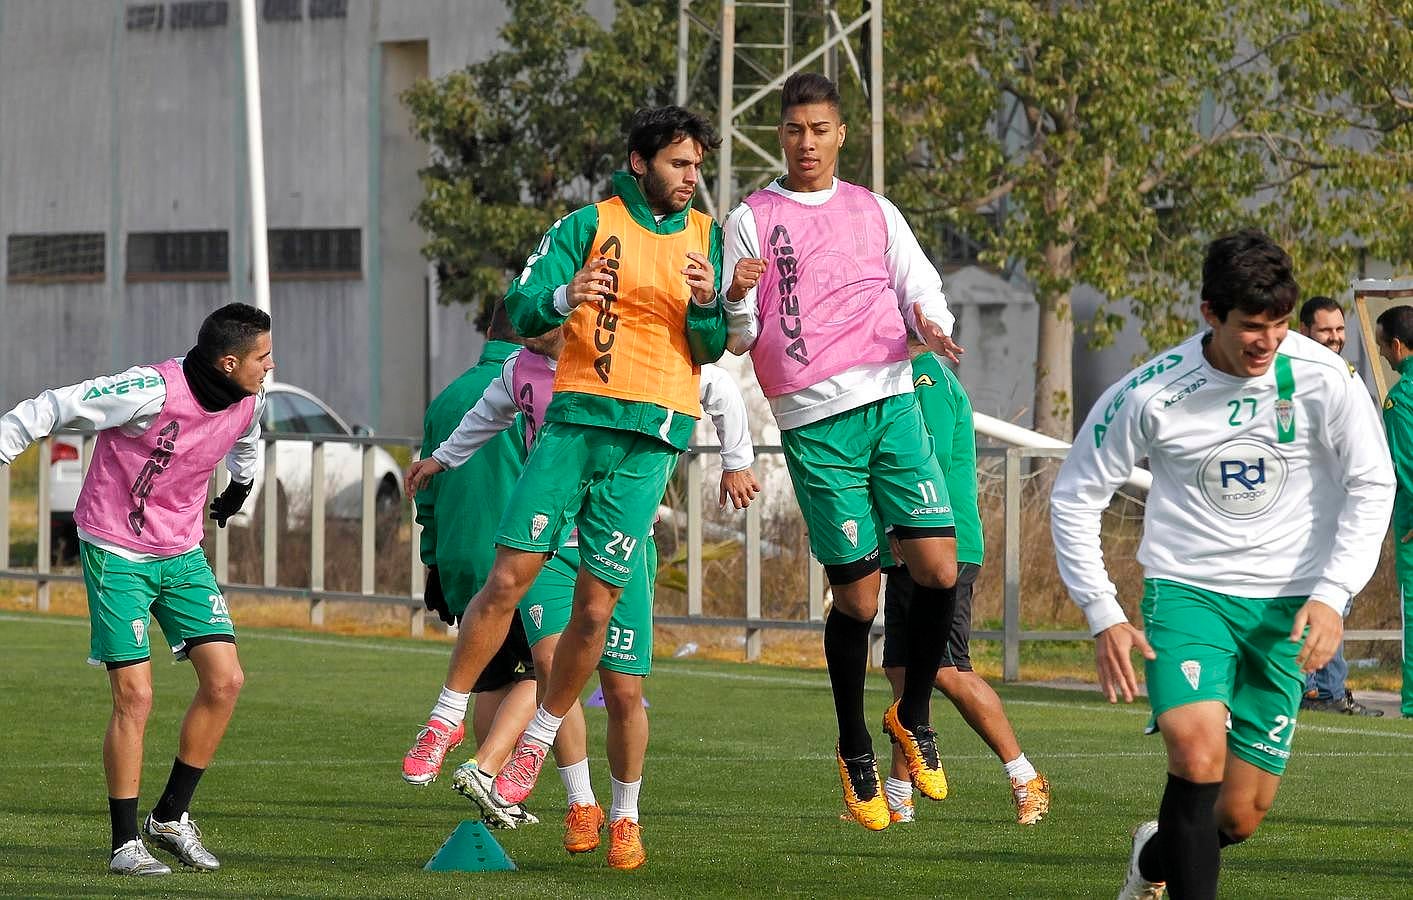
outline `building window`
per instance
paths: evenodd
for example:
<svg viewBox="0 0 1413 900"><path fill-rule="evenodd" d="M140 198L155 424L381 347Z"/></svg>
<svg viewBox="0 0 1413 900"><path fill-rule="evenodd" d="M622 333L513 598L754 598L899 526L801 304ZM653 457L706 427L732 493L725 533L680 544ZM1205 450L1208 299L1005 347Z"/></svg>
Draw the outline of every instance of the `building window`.
<svg viewBox="0 0 1413 900"><path fill-rule="evenodd" d="M361 278L361 230L356 228L338 229L271 229L268 234L270 269L272 278L286 280L331 278Z"/></svg>
<svg viewBox="0 0 1413 900"><path fill-rule="evenodd" d="M310 0L309 7L309 19L347 18L347 0Z"/></svg>
<svg viewBox="0 0 1413 900"><path fill-rule="evenodd" d="M161 29L164 21L164 6L159 3L129 5L126 9L126 30L143 31L153 31Z"/></svg>
<svg viewBox="0 0 1413 900"><path fill-rule="evenodd" d="M219 27L226 26L228 19L228 3L224 0L188 0L188 2L174 2L170 4L170 28L174 30Z"/></svg>
<svg viewBox="0 0 1413 900"><path fill-rule="evenodd" d="M128 235L126 277L128 282L159 281L223 281L229 278L228 234L224 231L193 231L189 232L158 232L132 233Z"/></svg>
<svg viewBox="0 0 1413 900"><path fill-rule="evenodd" d="M303 17L303 0L263 0L263 16L266 21L300 21Z"/></svg>
<svg viewBox="0 0 1413 900"><path fill-rule="evenodd" d="M10 234L7 239L7 280L14 283L101 282L105 274L105 234L99 233L40 234Z"/></svg>

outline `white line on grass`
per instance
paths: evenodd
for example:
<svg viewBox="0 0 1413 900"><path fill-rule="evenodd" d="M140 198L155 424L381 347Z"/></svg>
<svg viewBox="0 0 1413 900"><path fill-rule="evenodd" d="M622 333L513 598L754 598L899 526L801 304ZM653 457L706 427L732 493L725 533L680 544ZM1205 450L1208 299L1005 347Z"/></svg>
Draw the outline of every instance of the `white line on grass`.
<svg viewBox="0 0 1413 900"><path fill-rule="evenodd" d="M762 756L756 753L728 754L679 754L654 752L651 757L656 761L726 763L758 763L821 762L835 759L834 755L806 754L790 756L772 755ZM1099 761L1120 758L1160 758L1166 756L1162 750L1147 751L1099 752L1047 752L1042 755L1045 760ZM308 758L300 761L299 768L384 767L388 758L345 759L328 759ZM1413 759L1413 752L1369 752L1329 751L1325 752L1298 752L1300 758L1354 758ZM288 759L222 759L217 764L222 767L286 767L291 765ZM945 755L944 762L985 762L994 760L994 755L987 753ZM79 761L46 761L43 768L88 769L96 767L92 760ZM34 769L34 762L0 762L0 770Z"/></svg>
<svg viewBox="0 0 1413 900"><path fill-rule="evenodd" d="M827 677L822 674L817 678L715 671L691 665L669 664L655 669L656 676L679 675L729 681L824 689L828 687ZM450 648L397 644L380 644L360 640L259 633L252 639L258 641L268 640L360 650L442 656L449 656ZM1012 698L1005 701L1006 705L1112 713L1116 712L1147 716L1151 713L1146 708L1116 704L1070 703ZM1375 731L1301 723L1302 732L1402 739L1413 739L1413 733ZM39 623L87 626L87 622L74 618L6 614L0 613L0 622ZM865 689L871 692L883 692L889 689L884 685L874 682Z"/></svg>

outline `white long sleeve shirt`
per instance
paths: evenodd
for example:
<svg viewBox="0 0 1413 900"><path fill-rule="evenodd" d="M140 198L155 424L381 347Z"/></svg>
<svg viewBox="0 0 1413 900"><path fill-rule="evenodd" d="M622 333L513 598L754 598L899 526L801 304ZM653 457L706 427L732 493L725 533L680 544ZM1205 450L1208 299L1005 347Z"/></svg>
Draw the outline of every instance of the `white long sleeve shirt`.
<svg viewBox="0 0 1413 900"><path fill-rule="evenodd" d="M514 367L519 354L528 351L516 350L504 361L501 372L493 379L475 405L467 412L458 426L439 447L432 451L431 457L447 468L458 468L487 442L512 424L519 410L512 392ZM743 396L730 375L717 366L704 365L701 372L700 397L704 415L712 420L720 444L723 469L728 472L745 469L754 462L754 454ZM555 368L555 361L549 360L550 368Z"/></svg>
<svg viewBox="0 0 1413 900"><path fill-rule="evenodd" d="M131 437L143 434L159 416L166 399L166 384L154 367L139 364L119 374L96 377L73 385L46 390L37 397L24 401L0 417L0 464L9 464L32 443L63 429L101 430L116 428ZM260 425L266 396L262 389L258 396L251 424L226 457L226 466L236 481L248 484L255 477L260 439ZM155 558L98 539L80 529L79 538L124 558L139 560Z"/></svg>
<svg viewBox="0 0 1413 900"><path fill-rule="evenodd" d="M911 362L906 360L894 364L862 364L804 389L768 400L781 430L797 428L881 399L912 391ZM914 334L919 333L914 304L921 303L923 316L951 335L956 320L948 305L939 273L923 252L908 224L891 201L875 193L887 227L885 263L905 323ZM724 231L723 290L730 285L738 260L763 257L754 213L744 201L728 217ZM728 323L727 350L740 356L750 351L760 333L755 287L739 302L722 295ZM837 178L826 191L792 192L775 180L765 188L802 204L816 206L830 201L839 188Z"/></svg>
<svg viewBox="0 0 1413 900"><path fill-rule="evenodd" d="M1262 377L1241 378L1218 371L1203 358L1204 332L1145 363L1106 391L1091 411L1058 475L1051 497L1052 534L1060 575L1095 634L1127 620L1104 564L1100 538L1101 515L1135 463L1147 456L1153 474L1138 557L1147 578L1167 579L1242 597L1309 596L1344 614L1352 596L1364 587L1375 570L1393 504L1393 469L1379 417L1365 388L1337 355L1292 331L1278 348L1277 359ZM1283 391L1281 369L1289 374Z"/></svg>

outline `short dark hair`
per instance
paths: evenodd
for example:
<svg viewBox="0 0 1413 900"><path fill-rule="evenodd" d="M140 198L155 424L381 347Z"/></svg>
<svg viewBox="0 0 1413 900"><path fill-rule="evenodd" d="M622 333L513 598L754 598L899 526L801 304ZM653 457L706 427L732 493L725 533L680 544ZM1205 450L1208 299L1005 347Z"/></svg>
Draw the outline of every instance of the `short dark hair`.
<svg viewBox="0 0 1413 900"><path fill-rule="evenodd" d="M1313 326L1316 313L1323 311L1338 311L1343 315L1343 308L1338 302L1328 296L1312 296L1302 304L1299 314L1299 320L1302 326L1308 328Z"/></svg>
<svg viewBox="0 0 1413 900"><path fill-rule="evenodd" d="M1379 315L1376 321L1376 325L1384 341L1389 342L1396 338L1407 347L1413 348L1413 306L1407 305L1399 305L1387 309Z"/></svg>
<svg viewBox="0 0 1413 900"><path fill-rule="evenodd" d="M485 333L488 340L520 343L521 339L511 324L504 300L496 300L491 310Z"/></svg>
<svg viewBox="0 0 1413 900"><path fill-rule="evenodd" d="M634 112L628 125L628 148L630 155L636 151L645 161L650 161L658 151L684 138L691 138L702 146L703 152L716 149L722 141L708 120L703 116L682 107L673 105L651 108L640 108Z"/></svg>
<svg viewBox="0 0 1413 900"><path fill-rule="evenodd" d="M789 110L795 106L819 103L829 103L837 112L841 103L840 95L836 84L822 74L810 72L798 72L788 77L782 89L781 98L781 118L784 119Z"/></svg>
<svg viewBox="0 0 1413 900"><path fill-rule="evenodd" d="M253 306L238 302L225 305L208 315L200 327L196 345L201 354L213 361L227 355L241 356L248 352L259 336L271 330L271 318L267 313Z"/></svg>
<svg viewBox="0 0 1413 900"><path fill-rule="evenodd" d="M1268 236L1257 229L1244 229L1218 238L1209 244L1204 262L1201 295L1219 321L1224 321L1234 308L1248 314L1267 314L1279 317L1289 317L1299 296L1299 287L1294 277L1292 260L1289 255Z"/></svg>

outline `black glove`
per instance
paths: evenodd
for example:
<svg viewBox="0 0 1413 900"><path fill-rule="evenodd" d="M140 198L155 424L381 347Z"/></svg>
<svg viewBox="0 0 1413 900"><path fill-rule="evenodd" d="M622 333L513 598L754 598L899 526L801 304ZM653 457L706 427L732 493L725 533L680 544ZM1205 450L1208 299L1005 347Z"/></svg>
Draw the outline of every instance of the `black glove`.
<svg viewBox="0 0 1413 900"><path fill-rule="evenodd" d="M450 612L442 588L438 567L434 565L428 567L424 591L424 604L427 610L437 613L440 619L447 625L454 625L457 617Z"/></svg>
<svg viewBox="0 0 1413 900"><path fill-rule="evenodd" d="M217 522L218 526L222 528L226 527L227 521L230 517L239 512L252 491L253 481L242 483L233 479L224 491L210 503L210 518Z"/></svg>

